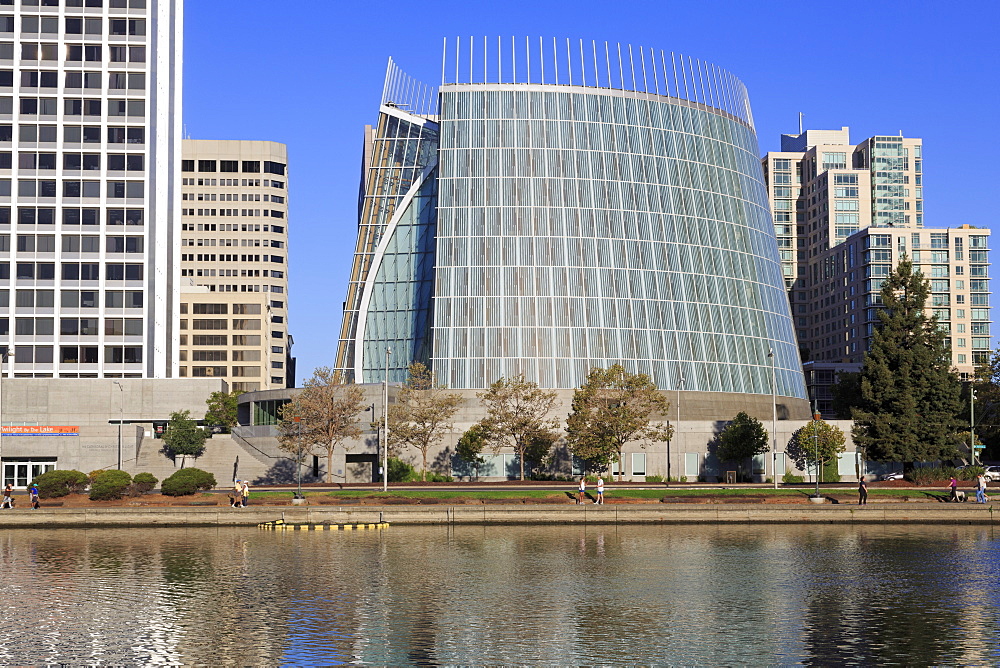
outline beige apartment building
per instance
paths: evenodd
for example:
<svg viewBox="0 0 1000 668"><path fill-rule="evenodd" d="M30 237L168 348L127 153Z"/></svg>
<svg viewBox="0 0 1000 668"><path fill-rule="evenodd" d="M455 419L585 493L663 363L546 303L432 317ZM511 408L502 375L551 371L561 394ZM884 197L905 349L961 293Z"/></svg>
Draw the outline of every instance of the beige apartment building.
<svg viewBox="0 0 1000 668"><path fill-rule="evenodd" d="M269 141L193 140L183 140L182 169L181 277L179 376L184 377L222 377L233 390L252 391L294 386L294 360L291 355L292 340L288 332L287 223L287 155L285 145Z"/></svg>
<svg viewBox="0 0 1000 668"><path fill-rule="evenodd" d="M823 413L830 412L830 389L839 371L859 369L876 324L882 281L906 254L930 282L931 292L927 309L949 335L953 367L965 378L990 355L989 262L989 230L970 225L942 228L924 227L921 139L877 135L852 146L847 126L839 130L815 131L782 136L781 151L768 153L762 161L795 329L810 395Z"/></svg>

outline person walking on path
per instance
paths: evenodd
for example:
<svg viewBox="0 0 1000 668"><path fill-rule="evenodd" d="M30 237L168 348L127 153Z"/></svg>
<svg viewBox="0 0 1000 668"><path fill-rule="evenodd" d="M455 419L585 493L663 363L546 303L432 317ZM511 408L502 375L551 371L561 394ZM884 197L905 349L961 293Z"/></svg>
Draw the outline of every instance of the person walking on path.
<svg viewBox="0 0 1000 668"><path fill-rule="evenodd" d="M952 476L949 483L950 489L950 493L949 500L953 502L958 502L957 490L958 484L956 477Z"/></svg>
<svg viewBox="0 0 1000 668"><path fill-rule="evenodd" d="M233 491L231 497L232 504L231 504L233 508L242 508L242 481L238 479L234 483Z"/></svg>
<svg viewBox="0 0 1000 668"><path fill-rule="evenodd" d="M604 482L602 477L599 477L597 483L597 498L595 502L597 504L604 505Z"/></svg>
<svg viewBox="0 0 1000 668"><path fill-rule="evenodd" d="M867 486L865 480L864 475L860 475L859 484L858 488L859 498L858 505L867 505L867 501L868 493Z"/></svg>
<svg viewBox="0 0 1000 668"><path fill-rule="evenodd" d="M13 485L9 483L4 487L2 503L0 503L0 509L13 509L13 499L12 495L13 489Z"/></svg>
<svg viewBox="0 0 1000 668"><path fill-rule="evenodd" d="M29 488L30 500L30 504L32 509L40 509L39 495L39 491L36 484L32 483Z"/></svg>
<svg viewBox="0 0 1000 668"><path fill-rule="evenodd" d="M248 480L243 480L242 485L241 493L242 501L242 507L247 507L250 494L250 488Z"/></svg>
<svg viewBox="0 0 1000 668"><path fill-rule="evenodd" d="M984 477L981 473L977 478L976 497L976 503L986 504L986 482Z"/></svg>
<svg viewBox="0 0 1000 668"><path fill-rule="evenodd" d="M577 502L577 506L585 503L586 495L586 480L585 476L581 475L579 482Z"/></svg>

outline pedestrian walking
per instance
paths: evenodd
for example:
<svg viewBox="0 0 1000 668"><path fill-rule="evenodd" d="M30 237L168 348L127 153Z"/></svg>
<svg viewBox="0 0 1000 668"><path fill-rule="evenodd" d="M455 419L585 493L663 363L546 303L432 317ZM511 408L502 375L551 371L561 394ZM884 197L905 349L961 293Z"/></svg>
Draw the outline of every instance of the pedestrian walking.
<svg viewBox="0 0 1000 668"><path fill-rule="evenodd" d="M10 482L4 487L3 494L2 503L0 503L0 509L13 509L13 499L12 494L13 490L13 486Z"/></svg>
<svg viewBox="0 0 1000 668"><path fill-rule="evenodd" d="M237 479L234 483L234 487L231 496L231 506L234 508L242 508L242 480Z"/></svg>
<svg viewBox="0 0 1000 668"><path fill-rule="evenodd" d="M858 505L867 505L867 501L868 493L867 486L865 480L864 475L860 475L859 484L858 488L859 498Z"/></svg>
<svg viewBox="0 0 1000 668"><path fill-rule="evenodd" d="M241 497L242 507L247 507L250 494L250 486L248 480L243 480L242 485L241 493Z"/></svg>
<svg viewBox="0 0 1000 668"><path fill-rule="evenodd" d="M585 476L581 475L579 482L577 504L580 505L585 503L586 493L586 480Z"/></svg>
<svg viewBox="0 0 1000 668"><path fill-rule="evenodd" d="M597 483L597 498L595 502L597 504L604 505L604 482L602 477L599 477Z"/></svg>
<svg viewBox="0 0 1000 668"><path fill-rule="evenodd" d="M986 481L983 475L981 474L977 476L976 499L977 503L986 504Z"/></svg>
<svg viewBox="0 0 1000 668"><path fill-rule="evenodd" d="M30 487L29 486L30 504L32 509L40 509L39 490L36 484L32 483Z"/></svg>
<svg viewBox="0 0 1000 668"><path fill-rule="evenodd" d="M950 489L950 493L949 500L953 502L958 502L958 498L957 493L958 482L955 476L952 476L949 483Z"/></svg>

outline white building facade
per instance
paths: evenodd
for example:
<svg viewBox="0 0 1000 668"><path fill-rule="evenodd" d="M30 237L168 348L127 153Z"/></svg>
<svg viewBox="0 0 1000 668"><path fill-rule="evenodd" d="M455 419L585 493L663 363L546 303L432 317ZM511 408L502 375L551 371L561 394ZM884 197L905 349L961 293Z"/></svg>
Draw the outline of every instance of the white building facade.
<svg viewBox="0 0 1000 668"><path fill-rule="evenodd" d="M110 378L164 378L176 376L179 258L182 17L182 0L16 0L0 5L0 348L13 348L10 371L17 377Z"/></svg>

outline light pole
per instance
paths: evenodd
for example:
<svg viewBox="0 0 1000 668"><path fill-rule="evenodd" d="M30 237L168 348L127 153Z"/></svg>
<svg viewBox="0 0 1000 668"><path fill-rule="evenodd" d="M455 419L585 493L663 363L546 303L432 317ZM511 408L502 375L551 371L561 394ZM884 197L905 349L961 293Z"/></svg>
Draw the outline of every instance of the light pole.
<svg viewBox="0 0 1000 668"><path fill-rule="evenodd" d="M970 382L970 439L971 461L972 466L976 466L976 453L975 424L975 402L976 396L974 384Z"/></svg>
<svg viewBox="0 0 1000 668"><path fill-rule="evenodd" d="M301 466L302 452L301 429L301 416L294 416L292 418L296 425L297 460L297 491L294 498L297 499L303 499L301 484Z"/></svg>
<svg viewBox="0 0 1000 668"><path fill-rule="evenodd" d="M388 450L389 436L388 413L387 409L388 401L388 383L389 363L392 352L391 348L387 348L385 359L385 371L383 387L383 433L384 437L382 445L383 453L383 473L382 477L383 487L383 492L387 492L388 464Z"/></svg>
<svg viewBox="0 0 1000 668"><path fill-rule="evenodd" d="M13 348L5 347L0 356L0 390L2 390L3 368L3 363L7 361L9 357L13 352ZM2 467L2 392L0 392L0 475L4 475L4 471ZM6 484L6 478L0 478L0 485Z"/></svg>
<svg viewBox="0 0 1000 668"><path fill-rule="evenodd" d="M777 460L776 402L776 388L775 355L772 347L769 347L768 358L770 359L771 369L772 407L772 469L773 485L774 489L778 489L777 470L776 464Z"/></svg>
<svg viewBox="0 0 1000 668"><path fill-rule="evenodd" d="M118 470L122 470L122 432L123 412L124 396L122 383L116 380L112 383L118 386L120 393L120 416L118 422L118 442L117 465Z"/></svg>
<svg viewBox="0 0 1000 668"><path fill-rule="evenodd" d="M676 406L676 415L677 415L675 427L672 434L672 437L676 437L679 431L680 417L681 389L685 382L685 378L682 372L681 373L678 380L676 391L677 395ZM669 484L671 477L671 461L670 450L671 440L667 440L667 478L666 482Z"/></svg>
<svg viewBox="0 0 1000 668"><path fill-rule="evenodd" d="M821 417L820 413L816 410L814 402L813 409L813 426L814 454L815 460L814 464L815 478L815 491L814 498L819 498L819 480L821 473L820 463L818 453L818 422Z"/></svg>

